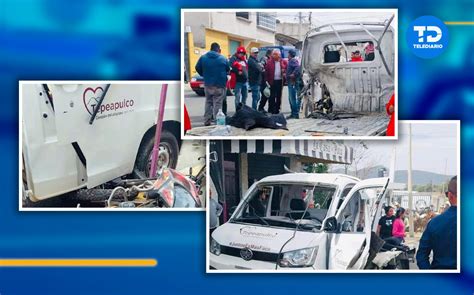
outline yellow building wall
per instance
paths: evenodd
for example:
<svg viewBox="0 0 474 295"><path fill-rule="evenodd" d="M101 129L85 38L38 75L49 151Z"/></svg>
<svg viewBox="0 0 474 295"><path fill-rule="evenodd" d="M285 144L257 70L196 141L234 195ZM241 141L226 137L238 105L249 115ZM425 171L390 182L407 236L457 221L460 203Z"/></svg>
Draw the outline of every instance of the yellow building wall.
<svg viewBox="0 0 474 295"><path fill-rule="evenodd" d="M227 34L222 32L215 31L210 29L206 29L205 35L205 39L206 49L208 49L209 50L212 43L217 42L220 46L221 50L221 54L225 56L226 57L228 57L229 53L229 39Z"/></svg>
<svg viewBox="0 0 474 295"><path fill-rule="evenodd" d="M205 34L205 48L196 47L194 44L193 34L191 33L188 34L189 61L188 69L189 67L191 75L191 79L196 73L195 66L197 62L201 55L205 54L209 50L212 43L216 42L220 45L221 49L221 53L224 57L229 58L235 52L229 52L229 41L232 40L238 41L242 44L244 44L244 41L234 37L230 37L225 33L208 29L206 29ZM250 49L253 47L261 48L261 44L257 42L250 42L246 48L248 55L250 54Z"/></svg>
<svg viewBox="0 0 474 295"><path fill-rule="evenodd" d="M195 66L198 60L203 53L206 52L204 48L202 48L194 46L194 43L193 34L189 32L188 37L189 58L188 70L189 68L190 72L190 76L189 79L191 79L197 73L195 69Z"/></svg>

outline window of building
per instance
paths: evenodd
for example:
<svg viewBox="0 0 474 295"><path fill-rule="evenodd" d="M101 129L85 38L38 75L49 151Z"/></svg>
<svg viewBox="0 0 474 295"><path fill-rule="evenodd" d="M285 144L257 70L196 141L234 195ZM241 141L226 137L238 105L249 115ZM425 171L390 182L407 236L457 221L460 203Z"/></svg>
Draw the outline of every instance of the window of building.
<svg viewBox="0 0 474 295"><path fill-rule="evenodd" d="M236 17L241 18L248 20L250 20L250 13L248 12L236 12Z"/></svg>
<svg viewBox="0 0 474 295"><path fill-rule="evenodd" d="M266 13L260 12L258 13L257 14L257 26L273 31L276 31L276 13Z"/></svg>

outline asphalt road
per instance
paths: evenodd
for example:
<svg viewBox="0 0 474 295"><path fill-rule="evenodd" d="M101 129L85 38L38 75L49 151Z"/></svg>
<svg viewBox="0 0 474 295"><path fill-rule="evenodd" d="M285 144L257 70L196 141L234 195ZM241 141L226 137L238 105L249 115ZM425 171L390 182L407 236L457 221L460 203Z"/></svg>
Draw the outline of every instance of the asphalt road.
<svg viewBox="0 0 474 295"><path fill-rule="evenodd" d="M204 125L205 96L199 96L190 88L188 84L185 84L184 91L185 102L188 112L191 121L192 127L200 127ZM283 114L286 116L290 114L290 107L288 97L288 89L286 85L283 90L282 97L282 104L281 109ZM235 111L235 96L227 96L228 114L226 115L231 116ZM247 105L251 106L252 102L251 92L249 92L247 99ZM265 109L267 110L268 106L268 102Z"/></svg>

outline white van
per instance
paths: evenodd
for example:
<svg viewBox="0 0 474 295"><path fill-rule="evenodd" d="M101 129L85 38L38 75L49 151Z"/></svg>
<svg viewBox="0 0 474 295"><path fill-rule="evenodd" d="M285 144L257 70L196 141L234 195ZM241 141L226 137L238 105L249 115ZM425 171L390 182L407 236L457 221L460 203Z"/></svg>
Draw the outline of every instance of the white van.
<svg viewBox="0 0 474 295"><path fill-rule="evenodd" d="M43 200L85 187L92 188L116 178L134 173L137 177L147 177L150 165L161 91L164 84L168 85L158 164L159 166L175 168L181 143L180 137L179 82L115 82L108 84L98 81L89 81L81 83L67 82L48 84L21 81L20 86L20 123L22 158L23 197L35 201ZM103 95L103 102L98 104Z"/></svg>
<svg viewBox="0 0 474 295"><path fill-rule="evenodd" d="M248 191L227 223L217 228L211 235L209 259L210 267L216 269L249 269L268 270L273 269L296 270L334 269L362 269L367 264L371 234L375 226L376 213L380 208L388 183L388 178L378 178L363 180L340 174L319 174L295 173L267 177L255 183Z"/></svg>

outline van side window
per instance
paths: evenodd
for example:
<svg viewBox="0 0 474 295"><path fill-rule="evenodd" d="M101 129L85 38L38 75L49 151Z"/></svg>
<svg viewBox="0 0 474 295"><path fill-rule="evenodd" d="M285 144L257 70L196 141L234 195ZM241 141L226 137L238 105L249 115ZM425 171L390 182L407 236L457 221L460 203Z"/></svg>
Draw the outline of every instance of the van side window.
<svg viewBox="0 0 474 295"><path fill-rule="evenodd" d="M347 196L350 191L354 185L355 184L350 184L346 186L341 194L341 196L337 205L337 211L340 208L344 200Z"/></svg>
<svg viewBox="0 0 474 295"><path fill-rule="evenodd" d="M361 198L361 194L357 191L351 198L344 208L341 215L342 216L341 225L341 232L363 232L365 225L365 200Z"/></svg>
<svg viewBox="0 0 474 295"><path fill-rule="evenodd" d="M375 47L373 41L364 41L350 42L344 43L345 47L340 43L333 44L329 44L324 47L323 63L337 63L354 62L358 62L373 61L375 58Z"/></svg>

